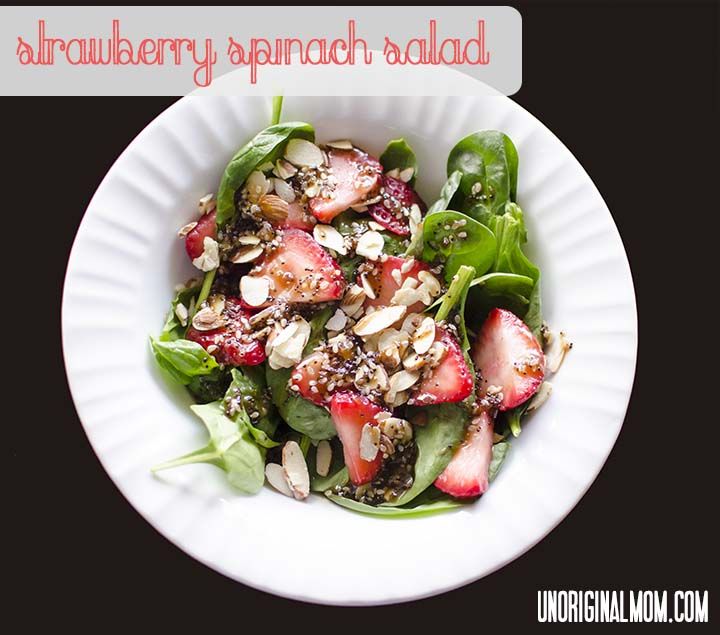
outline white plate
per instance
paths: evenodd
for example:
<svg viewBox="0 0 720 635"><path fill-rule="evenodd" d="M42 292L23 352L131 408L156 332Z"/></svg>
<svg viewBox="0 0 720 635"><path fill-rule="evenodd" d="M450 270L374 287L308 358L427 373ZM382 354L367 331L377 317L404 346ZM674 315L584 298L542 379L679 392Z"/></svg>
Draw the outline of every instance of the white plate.
<svg viewBox="0 0 720 635"><path fill-rule="evenodd" d="M539 121L506 97L460 98L287 98L282 118L305 120L315 125L319 139L351 138L377 156L389 139L405 135L419 155L421 195L431 203L444 179L447 153L462 136L484 127L503 130L514 140L520 154L519 201L528 218L531 256L541 265L546 319L569 334L575 345L556 379L553 396L525 427L489 492L473 505L460 511L417 519L389 520L353 514L315 495L303 505L267 489L252 498L235 494L221 472L210 466L190 466L151 477L151 465L204 445L206 435L189 410L189 396L165 383L148 353L148 335L159 331L175 284L193 274L175 230L193 218L199 197L215 190L224 166L234 151L269 123L270 101L257 98L187 97L163 113L134 140L111 169L88 207L72 250L65 285L62 314L66 368L78 413L93 447L109 475L129 501L159 531L192 556L233 579L282 596L329 604L380 604L420 598L461 586L505 565L537 543L574 507L601 469L621 428L634 378L637 337L635 300L629 265L611 215L593 183L569 150Z"/></svg>

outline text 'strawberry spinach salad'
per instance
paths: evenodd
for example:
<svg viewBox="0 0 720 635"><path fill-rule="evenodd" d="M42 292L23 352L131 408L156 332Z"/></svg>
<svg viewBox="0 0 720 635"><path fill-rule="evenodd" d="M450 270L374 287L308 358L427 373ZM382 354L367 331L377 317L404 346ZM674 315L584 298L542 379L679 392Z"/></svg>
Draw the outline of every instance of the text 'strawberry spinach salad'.
<svg viewBox="0 0 720 635"><path fill-rule="evenodd" d="M180 286L162 332L150 341L158 364L172 380L186 386L198 404L190 407L209 430L208 446L156 467L155 471L202 461L224 469L232 486L245 493L256 493L267 480L278 492L304 500L312 490L349 509L382 516L411 516L454 508L483 493L494 478L525 415L540 406L552 391L547 375L557 371L570 345L562 333L553 334L541 320L540 271L521 250L527 238L522 212L516 201L519 156L511 140L500 131L484 130L460 140L448 156L448 180L429 209L413 188L421 173L413 151L403 139L392 140L378 160L347 139L317 144L311 124L299 122L278 123L281 101L275 101L274 122L238 151L225 169L217 196L200 200L200 216L180 230L189 258L205 277Z"/></svg>

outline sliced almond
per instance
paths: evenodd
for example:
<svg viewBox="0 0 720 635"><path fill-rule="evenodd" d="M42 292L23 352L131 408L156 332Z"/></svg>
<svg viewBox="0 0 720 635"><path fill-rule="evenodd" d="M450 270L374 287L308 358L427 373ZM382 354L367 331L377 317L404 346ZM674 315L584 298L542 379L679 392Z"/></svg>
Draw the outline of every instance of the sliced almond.
<svg viewBox="0 0 720 635"><path fill-rule="evenodd" d="M287 219L289 208L289 203L277 195L271 194L264 194L259 198L258 202L262 215L269 221L276 223L282 222Z"/></svg>
<svg viewBox="0 0 720 635"><path fill-rule="evenodd" d="M283 328L278 324L273 330L266 343L265 351L268 356L268 363L273 369L288 368L293 366L301 361L303 351L309 339L311 328L307 321L299 316Z"/></svg>
<svg viewBox="0 0 720 635"><path fill-rule="evenodd" d="M273 179L275 193L282 199L288 203L293 203L296 197L295 192L292 187L285 181L281 179Z"/></svg>
<svg viewBox="0 0 720 635"><path fill-rule="evenodd" d="M294 441L288 441L284 446L282 452L282 465L287 476L288 483L295 498L299 500L305 499L309 495L310 489L310 484L309 475L306 462L303 454L298 444Z"/></svg>
<svg viewBox="0 0 720 635"><path fill-rule="evenodd" d="M189 314L188 308L182 303L178 303L175 307L174 312L180 323L183 327L187 325Z"/></svg>
<svg viewBox="0 0 720 635"><path fill-rule="evenodd" d="M336 140L327 142L326 145L330 147L345 150L352 150L354 146L351 141L345 139L343 140Z"/></svg>
<svg viewBox="0 0 720 635"><path fill-rule="evenodd" d="M230 259L231 263L238 264L245 263L254 261L264 253L264 248L261 246L247 246L239 249Z"/></svg>
<svg viewBox="0 0 720 635"><path fill-rule="evenodd" d="M360 277L362 288L366 296L370 299L375 299L376 295L374 290L367 277L367 273L363 273Z"/></svg>
<svg viewBox="0 0 720 635"><path fill-rule="evenodd" d="M409 313L405 318L401 326L401 330L407 333L412 335L415 331L420 325L425 318L424 314L418 313Z"/></svg>
<svg viewBox="0 0 720 635"><path fill-rule="evenodd" d="M566 353L572 348L572 344L566 337L564 332L561 331L557 334L547 330L546 337L547 350L545 354L546 356L546 367L550 372L555 373L558 371L564 360Z"/></svg>
<svg viewBox="0 0 720 635"><path fill-rule="evenodd" d="M371 390L376 390L383 391L387 390L389 383L389 378L387 372L383 366L378 365L372 373L367 383L367 387Z"/></svg>
<svg viewBox="0 0 720 635"><path fill-rule="evenodd" d="M256 203L269 191L270 185L269 181L262 172L255 170L248 177L245 184L245 189L247 192L248 198L251 202Z"/></svg>
<svg viewBox="0 0 720 635"><path fill-rule="evenodd" d="M397 417L389 416L380 421L379 426L383 434L394 440L405 443L409 441L413 436L412 427L408 421Z"/></svg>
<svg viewBox="0 0 720 635"><path fill-rule="evenodd" d="M297 168L288 162L283 159L278 159L275 164L272 171L273 175L281 179L288 179L294 176L298 172Z"/></svg>
<svg viewBox="0 0 720 635"><path fill-rule="evenodd" d="M211 193L206 195L199 199L198 205L199 211L201 215L207 214L213 211L216 207L217 202L214 197L214 194Z"/></svg>
<svg viewBox="0 0 720 635"><path fill-rule="evenodd" d="M269 484L279 492L289 497L293 497L293 492L288 482L285 470L280 464L270 463L265 466L265 474Z"/></svg>
<svg viewBox="0 0 720 635"><path fill-rule="evenodd" d="M376 458L380 445L381 432L379 427L370 423L366 423L362 429L360 440L360 458L366 461L372 461Z"/></svg>
<svg viewBox="0 0 720 635"><path fill-rule="evenodd" d="M340 304L340 308L349 316L354 316L356 311L361 308L366 297L367 297L364 289L360 285L352 284L347 289Z"/></svg>
<svg viewBox="0 0 720 635"><path fill-rule="evenodd" d="M418 380L421 373L414 371L401 370L390 377L389 390L398 393L406 390L412 387Z"/></svg>
<svg viewBox="0 0 720 635"><path fill-rule="evenodd" d="M241 295L244 301L251 306L258 307L265 303L268 297L270 286L269 280L265 277L261 277L246 275L241 278L240 283L240 289Z"/></svg>
<svg viewBox="0 0 720 635"><path fill-rule="evenodd" d="M420 291L409 287L405 287L397 290L391 299L391 303L395 305L400 305L406 307L411 306L422 300L422 295Z"/></svg>
<svg viewBox="0 0 720 635"><path fill-rule="evenodd" d="M415 352L410 352L403 358L402 363L404 368L409 371L416 371L421 369L427 362L424 356L419 354Z"/></svg>
<svg viewBox="0 0 720 635"><path fill-rule="evenodd" d="M407 273L414 267L415 263L415 259L413 258L409 258L402 263L400 270L402 274Z"/></svg>
<svg viewBox="0 0 720 635"><path fill-rule="evenodd" d="M527 413L536 410L545 403L552 393L553 386L550 382L544 381L536 393L530 401L527 407Z"/></svg>
<svg viewBox="0 0 720 635"><path fill-rule="evenodd" d="M417 353L421 355L425 353L429 350L435 339L435 320L431 317L425 317L413 335L412 341L413 347Z"/></svg>
<svg viewBox="0 0 720 635"><path fill-rule="evenodd" d="M332 459L332 448L330 444L327 440L323 440L318 443L316 454L316 470L319 475L325 477L329 472Z"/></svg>
<svg viewBox="0 0 720 635"><path fill-rule="evenodd" d="M285 158L291 163L296 166L300 166L317 167L323 164L324 160L323 154L320 148L313 143L304 139L291 139L288 143L285 150Z"/></svg>
<svg viewBox="0 0 720 635"><path fill-rule="evenodd" d="M400 172L398 168L394 168L386 172L385 174L389 177L398 179L400 175Z"/></svg>
<svg viewBox="0 0 720 635"><path fill-rule="evenodd" d="M429 364L433 367L437 366L442 360L447 352L447 348L443 342L435 341L431 346L427 353L426 358Z"/></svg>
<svg viewBox="0 0 720 635"><path fill-rule="evenodd" d="M391 326L396 322L404 317L406 310L406 306L392 306L379 309L368 315L366 315L357 322L353 328L354 332L361 337L371 335L379 332Z"/></svg>
<svg viewBox="0 0 720 635"><path fill-rule="evenodd" d="M384 238L379 232L373 231L366 231L358 240L355 250L356 254L365 257L370 260L375 261L382 255L384 246Z"/></svg>
<svg viewBox="0 0 720 635"><path fill-rule="evenodd" d="M413 177L415 173L415 169L411 166L400 171L398 176L401 181L408 183Z"/></svg>
<svg viewBox="0 0 720 635"><path fill-rule="evenodd" d="M326 329L332 331L340 331L344 329L347 323L347 316L341 309L337 309L331 318L327 322L325 326Z"/></svg>
<svg viewBox="0 0 720 635"><path fill-rule="evenodd" d="M222 327L224 325L224 321L220 315L216 313L211 307L205 307L198 311L193 318L192 323L193 327L199 331L207 331Z"/></svg>
<svg viewBox="0 0 720 635"><path fill-rule="evenodd" d="M192 261L193 265L197 268L205 272L217 269L220 263L219 248L217 241L210 236L206 236L203 241L203 253Z"/></svg>
<svg viewBox="0 0 720 635"><path fill-rule="evenodd" d="M418 278L423 284L425 286L432 297L436 297L440 294L442 290L442 286L438 280L433 274L428 271L423 270L418 273Z"/></svg>
<svg viewBox="0 0 720 635"><path fill-rule="evenodd" d="M194 221L185 225L179 229L177 233L179 237L185 237L189 233L196 227L198 223Z"/></svg>
<svg viewBox="0 0 720 635"><path fill-rule="evenodd" d="M208 299L208 304L216 314L221 315L225 308L226 301L224 295L220 293L216 293L211 295Z"/></svg>
<svg viewBox="0 0 720 635"><path fill-rule="evenodd" d="M422 226L422 214L420 208L417 204L413 204L410 209L409 220L409 228L412 236L414 236L421 230Z"/></svg>
<svg viewBox="0 0 720 635"><path fill-rule="evenodd" d="M253 234L242 235L237 237L237 243L243 245L249 245L254 246L260 244L261 241L259 237Z"/></svg>
<svg viewBox="0 0 720 635"><path fill-rule="evenodd" d="M380 231L384 231L386 228L380 224L373 220L369 220L371 221L368 221L368 227L372 230L380 232Z"/></svg>
<svg viewBox="0 0 720 635"><path fill-rule="evenodd" d="M333 250L344 256L347 252L342 234L331 225L316 224L313 229L313 236L316 242L322 246Z"/></svg>

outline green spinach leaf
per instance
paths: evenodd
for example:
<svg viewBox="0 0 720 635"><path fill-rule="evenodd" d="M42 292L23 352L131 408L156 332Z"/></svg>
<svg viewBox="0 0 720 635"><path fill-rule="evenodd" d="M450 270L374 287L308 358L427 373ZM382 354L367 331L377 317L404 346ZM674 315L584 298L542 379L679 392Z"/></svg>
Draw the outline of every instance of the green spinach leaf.
<svg viewBox="0 0 720 635"><path fill-rule="evenodd" d="M218 400L223 398L231 382L231 376L228 368L219 367L212 370L211 374L193 377L187 385L187 388L199 404L207 403Z"/></svg>
<svg viewBox="0 0 720 635"><path fill-rule="evenodd" d="M280 124L274 124L259 133L236 153L227 166L222 177L218 192L217 203L217 227L222 227L235 216L235 191L242 186L251 172L258 166L268 162L272 163L280 157L287 141L293 138L300 138L314 141L314 129L310 124L302 122L289 122Z"/></svg>
<svg viewBox="0 0 720 635"><path fill-rule="evenodd" d="M230 406L233 402L241 404L245 411L258 413L257 417L252 419L252 425L270 436L274 435L279 423L279 417L267 389L266 376L262 367L254 366L231 369L232 382L225 395L225 404Z"/></svg>
<svg viewBox="0 0 720 635"><path fill-rule="evenodd" d="M452 498L441 499L436 501L409 507L372 506L350 499L339 496L327 490L325 494L331 501L341 506L353 511L369 515L380 516L387 518L399 518L420 517L432 514L459 508L466 504Z"/></svg>
<svg viewBox="0 0 720 635"><path fill-rule="evenodd" d="M196 463L209 463L225 471L230 484L242 492L252 494L260 490L264 482L264 450L253 441L250 433L242 421L234 421L226 416L222 402L218 401L207 404L191 406L191 410L203 421L210 435L210 440L207 446L189 454L161 464L153 468L153 472Z"/></svg>
<svg viewBox="0 0 720 635"><path fill-rule="evenodd" d="M182 326L176 314L176 308L180 303L188 309L200 291L200 282L178 291L171 303L171 307L166 318L164 326L158 339L162 341L173 341L179 339L184 338L187 326Z"/></svg>
<svg viewBox="0 0 720 635"><path fill-rule="evenodd" d="M394 507L405 505L414 499L431 485L447 466L451 459L455 449L464 437L465 428L469 420L467 411L456 404L440 404L423 408L428 420L426 425L415 427L415 441L418 453L415 465L413 485L394 501L383 505Z"/></svg>
<svg viewBox="0 0 720 635"><path fill-rule="evenodd" d="M401 171L407 168L413 168L413 174L411 178L408 182L411 186L414 184L418 171L418 166L416 157L411 147L402 137L398 139L392 140L388 143L386 148L379 158L385 172L395 169Z"/></svg>
<svg viewBox="0 0 720 635"><path fill-rule="evenodd" d="M474 267L476 275L481 275L488 271L495 261L497 247L495 235L488 227L460 212L452 211L442 211L426 216L423 225L423 259L427 262L439 261L444 263L444 273L446 281L450 281L461 265Z"/></svg>
<svg viewBox="0 0 720 635"><path fill-rule="evenodd" d="M492 456L489 468L489 482L493 481L497 475L503 462L507 456L509 449L510 451L511 443L502 440L501 442L497 443L492 446Z"/></svg>
<svg viewBox="0 0 720 635"><path fill-rule="evenodd" d="M188 385L194 377L208 375L219 366L214 358L206 352L204 348L195 342L183 339L179 339L171 341L164 341L151 337L150 339L152 351L159 366L164 370L179 384Z"/></svg>

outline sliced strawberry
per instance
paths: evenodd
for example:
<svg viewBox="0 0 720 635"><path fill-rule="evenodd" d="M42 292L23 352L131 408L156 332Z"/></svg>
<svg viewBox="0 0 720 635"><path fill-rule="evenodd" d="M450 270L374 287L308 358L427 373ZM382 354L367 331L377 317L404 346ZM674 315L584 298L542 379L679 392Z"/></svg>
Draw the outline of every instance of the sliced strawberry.
<svg viewBox="0 0 720 635"><path fill-rule="evenodd" d="M384 175L380 192L381 200L374 204L368 206L369 213L377 222L390 231L399 235L405 236L410 234L409 219L410 209L413 204L418 204L422 212L426 211L426 207L423 201L411 186L399 179Z"/></svg>
<svg viewBox="0 0 720 635"><path fill-rule="evenodd" d="M219 363L235 366L250 366L262 363L266 358L263 344L250 336L249 313L244 310L240 298L226 297L222 316L225 321L225 325L216 329L205 331L198 330L191 326L188 330L186 335L187 339L196 342L207 350L211 346L217 347L211 353Z"/></svg>
<svg viewBox="0 0 720 635"><path fill-rule="evenodd" d="M409 399L409 404L422 405L427 405L451 402L458 402L467 398L472 392L474 383L471 370L469 369L458 341L444 328L436 325L435 332L435 342L441 342L446 351L441 361L421 382Z"/></svg>
<svg viewBox="0 0 720 635"><path fill-rule="evenodd" d="M319 303L337 300L342 297L345 287L345 279L336 261L307 232L297 229L287 229L282 232L281 244L260 262L250 275L256 277L267 277L270 282L269 294L273 301L281 301L291 303Z"/></svg>
<svg viewBox="0 0 720 635"><path fill-rule="evenodd" d="M479 390L481 397L485 395L489 386L499 387L502 392L502 399L498 407L502 411L510 409L523 403L535 393L544 380L545 359L541 346L526 324L510 311L496 308L491 311L483 325L473 348L472 357L480 377Z"/></svg>
<svg viewBox="0 0 720 635"><path fill-rule="evenodd" d="M216 238L217 229L216 226L216 211L214 210L204 215L197 221L197 225L185 236L185 245L187 253L191 260L199 257L204 252L204 239L207 237Z"/></svg>
<svg viewBox="0 0 720 635"><path fill-rule="evenodd" d="M325 401L325 393L321 391L322 386L318 386L317 383L309 383L318 381L325 357L321 352L314 352L307 357L298 364L293 371L290 382L292 386L297 386L297 391L302 397L319 405L324 405Z"/></svg>
<svg viewBox="0 0 720 635"><path fill-rule="evenodd" d="M442 491L452 496L461 498L479 496L487 490L489 485L489 468L492 458L493 432L493 421L487 412L483 412L478 417L474 418L467 430L465 438L462 444L455 452L449 464L435 481L435 486Z"/></svg>
<svg viewBox="0 0 720 635"><path fill-rule="evenodd" d="M408 259L394 256L389 256L385 262L378 262L372 274L368 274L367 279L377 296L373 299L367 298L365 306L389 306L395 293L402 285L407 278L417 278L418 273L422 270L429 270L429 265L415 259L408 268ZM408 307L408 313L423 311L425 307L420 301ZM402 266L406 265L406 271L402 272ZM392 274L396 269L399 274ZM401 281L399 285L396 277Z"/></svg>
<svg viewBox="0 0 720 635"><path fill-rule="evenodd" d="M332 175L335 180L335 186L331 198L319 195L309 200L309 209L316 218L322 222L327 224L336 216L350 207L372 196L379 187L381 182L382 168L378 160L359 149L346 150L331 149L327 152Z"/></svg>
<svg viewBox="0 0 720 635"><path fill-rule="evenodd" d="M292 228L299 229L310 232L313 230L314 224L312 216L306 210L300 202L297 200L289 204L288 215L285 221L279 225L280 228L285 229Z"/></svg>
<svg viewBox="0 0 720 635"><path fill-rule="evenodd" d="M357 486L371 481L380 469L382 461L382 453L379 452L373 461L366 461L360 457L360 442L363 426L367 423L376 425L375 416L383 410L367 398L358 394L349 392L339 392L333 396L330 407L331 415L339 437L342 442L345 462L352 482Z"/></svg>

